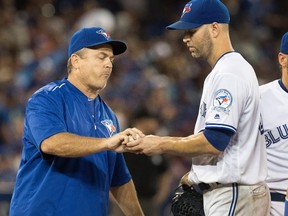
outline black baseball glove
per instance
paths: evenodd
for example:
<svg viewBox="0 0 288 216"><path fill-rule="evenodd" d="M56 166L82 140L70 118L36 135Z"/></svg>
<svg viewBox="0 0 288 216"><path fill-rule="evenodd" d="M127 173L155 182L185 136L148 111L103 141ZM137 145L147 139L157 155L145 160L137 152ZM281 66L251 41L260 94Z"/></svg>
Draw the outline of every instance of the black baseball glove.
<svg viewBox="0 0 288 216"><path fill-rule="evenodd" d="M194 190L193 188L187 185L183 184L181 184L176 190L174 195L172 199L171 210L174 216L205 216L203 206L203 195Z"/></svg>

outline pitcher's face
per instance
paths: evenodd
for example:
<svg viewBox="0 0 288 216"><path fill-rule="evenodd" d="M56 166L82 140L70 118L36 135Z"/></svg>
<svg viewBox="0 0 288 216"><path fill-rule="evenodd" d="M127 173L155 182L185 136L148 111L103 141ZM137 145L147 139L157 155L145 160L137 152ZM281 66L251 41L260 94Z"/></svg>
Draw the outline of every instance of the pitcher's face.
<svg viewBox="0 0 288 216"><path fill-rule="evenodd" d="M213 45L211 39L207 25L203 25L195 29L187 30L184 33L183 41L187 46L193 58L202 58L207 59L208 57L211 53Z"/></svg>

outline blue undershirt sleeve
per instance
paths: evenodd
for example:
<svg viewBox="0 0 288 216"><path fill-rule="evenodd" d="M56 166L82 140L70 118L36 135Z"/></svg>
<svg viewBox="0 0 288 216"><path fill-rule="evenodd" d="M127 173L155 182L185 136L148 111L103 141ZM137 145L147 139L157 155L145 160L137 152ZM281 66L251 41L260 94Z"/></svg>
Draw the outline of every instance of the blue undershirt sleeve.
<svg viewBox="0 0 288 216"><path fill-rule="evenodd" d="M206 128L203 133L204 133L204 135L211 145L220 151L224 151L228 145L232 136L235 135L233 134L235 133L230 130L220 129L222 130L216 129L208 129Z"/></svg>

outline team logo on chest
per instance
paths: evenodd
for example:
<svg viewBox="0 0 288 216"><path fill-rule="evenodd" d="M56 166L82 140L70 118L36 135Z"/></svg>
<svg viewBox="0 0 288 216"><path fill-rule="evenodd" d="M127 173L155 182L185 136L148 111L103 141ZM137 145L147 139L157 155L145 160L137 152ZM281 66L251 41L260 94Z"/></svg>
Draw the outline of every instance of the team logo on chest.
<svg viewBox="0 0 288 216"><path fill-rule="evenodd" d="M219 111L223 111L228 113L231 110L227 109L231 106L232 102L232 96L229 91L228 91L225 89L219 89L215 94L213 101L213 109Z"/></svg>
<svg viewBox="0 0 288 216"><path fill-rule="evenodd" d="M110 119L101 121L101 123L105 126L109 133L110 137L112 136L115 131L116 133L116 128L113 123L112 120L108 120Z"/></svg>

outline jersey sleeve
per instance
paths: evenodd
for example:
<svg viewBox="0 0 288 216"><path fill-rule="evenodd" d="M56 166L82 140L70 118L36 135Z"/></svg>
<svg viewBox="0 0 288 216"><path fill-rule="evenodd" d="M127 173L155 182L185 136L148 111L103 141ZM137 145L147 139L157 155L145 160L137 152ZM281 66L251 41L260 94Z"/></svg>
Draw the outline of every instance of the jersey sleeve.
<svg viewBox="0 0 288 216"><path fill-rule="evenodd" d="M234 134L237 130L237 126L239 122L240 116L247 99L247 85L242 83L243 81L236 76L232 74L218 74L214 79L210 88L212 97L210 102L211 106L209 107L205 124L205 128L222 130L226 131L230 131Z"/></svg>
<svg viewBox="0 0 288 216"><path fill-rule="evenodd" d="M28 102L26 110L26 120L31 132L33 138L39 150L41 145L42 141L51 136L58 133L68 131L64 119L64 113L63 106L61 106L61 100L54 99L46 94L40 93L31 97L31 98Z"/></svg>
<svg viewBox="0 0 288 216"><path fill-rule="evenodd" d="M108 152L111 154L116 154L116 157L114 171L112 175L111 186L111 187L120 186L127 183L131 180L132 177L128 168L126 162L122 153ZM116 115L114 115L115 119L114 121L115 121L117 133L119 133L121 129L120 130L120 125L118 119Z"/></svg>
<svg viewBox="0 0 288 216"><path fill-rule="evenodd" d="M231 131L226 129L227 130L221 129L223 130L210 129L206 128L203 133L204 133L204 135L211 145L213 146L220 151L224 151L228 145L232 136L233 135L234 135Z"/></svg>
<svg viewBox="0 0 288 216"><path fill-rule="evenodd" d="M110 152L110 154L116 154L116 157L114 171L112 176L111 187L120 186L124 184L125 184L131 180L131 178L132 178L125 161L124 157L122 153L115 153Z"/></svg>

